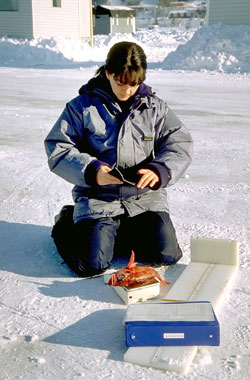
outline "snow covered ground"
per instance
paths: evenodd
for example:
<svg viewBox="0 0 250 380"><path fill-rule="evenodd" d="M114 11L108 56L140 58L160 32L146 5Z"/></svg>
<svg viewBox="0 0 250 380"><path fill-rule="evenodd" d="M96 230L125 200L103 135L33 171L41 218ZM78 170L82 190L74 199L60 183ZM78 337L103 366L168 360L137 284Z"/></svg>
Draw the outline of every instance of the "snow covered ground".
<svg viewBox="0 0 250 380"><path fill-rule="evenodd" d="M97 379L156 380L198 380L211 379L216 380L249 379L250 322L249 318L250 230L249 226L250 134L249 130L250 112L250 43L250 27L226 28L215 26L213 32L208 28L206 47L203 42L205 30L171 29L139 32L133 36L96 36L93 51L85 44L63 39L51 40L23 41L5 38L0 39L0 90L1 94L0 141L1 176L0 181L0 307L0 379L53 380ZM102 63L110 46L124 38L137 40L145 49L149 62L147 82L176 112L192 133L195 142L194 159L185 177L169 190L169 202L173 220L184 256L180 263L165 271L165 278L173 283L190 259L189 241L191 236L232 239L240 241L240 268L230 293L225 300L218 316L221 326L221 346L202 350L193 363L187 376L132 365L122 360L126 349L122 321L126 308L114 291L103 283L103 278L79 279L63 264L50 237L54 216L64 204L71 203L71 186L49 172L42 142L67 101L76 95L78 88L92 76L97 66Z"/></svg>

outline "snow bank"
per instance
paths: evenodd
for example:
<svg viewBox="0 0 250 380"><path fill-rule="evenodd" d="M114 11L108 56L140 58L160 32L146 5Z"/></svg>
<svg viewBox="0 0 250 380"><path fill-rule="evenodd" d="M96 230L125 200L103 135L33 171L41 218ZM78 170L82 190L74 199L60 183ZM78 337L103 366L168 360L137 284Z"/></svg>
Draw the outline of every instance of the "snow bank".
<svg viewBox="0 0 250 380"><path fill-rule="evenodd" d="M168 53L175 50L179 45L187 42L195 33L196 29L186 30L182 28L166 28L153 31L146 29L135 34L119 34L100 35L94 36L93 48L91 48L89 42L60 37L47 39L39 38L31 40L4 37L0 38L0 66L15 67L33 67L56 68L68 67L69 68L99 65L103 62L110 48L117 42L125 40L133 41L141 45L147 54L148 62L162 62Z"/></svg>
<svg viewBox="0 0 250 380"><path fill-rule="evenodd" d="M145 51L149 62L149 68L171 70L185 70L200 71L205 70L229 73L250 73L250 26L226 26L217 24L212 26L193 29L187 29L179 27L159 28L151 30L147 29L138 31L134 34L94 35L94 48L90 47L89 42L60 37L48 39L41 38L30 40L4 37L0 38L0 66L12 67L75 68L97 66L101 65L104 61L108 51L114 43L124 40L134 41L141 45Z"/></svg>
<svg viewBox="0 0 250 380"><path fill-rule="evenodd" d="M173 52L168 55L164 60L161 68L170 70L174 69L198 71L205 70L216 71L228 73L250 73L250 27L241 25L242 26L229 26L218 24L207 27L203 27L197 30L193 36L185 45L181 45Z"/></svg>
<svg viewBox="0 0 250 380"><path fill-rule="evenodd" d="M79 56L83 55L91 61L91 49L88 43L64 38L56 38L44 39L40 38L31 40L2 37L0 40L0 65L10 67L36 67L41 66L60 67L68 65L73 62L76 61Z"/></svg>

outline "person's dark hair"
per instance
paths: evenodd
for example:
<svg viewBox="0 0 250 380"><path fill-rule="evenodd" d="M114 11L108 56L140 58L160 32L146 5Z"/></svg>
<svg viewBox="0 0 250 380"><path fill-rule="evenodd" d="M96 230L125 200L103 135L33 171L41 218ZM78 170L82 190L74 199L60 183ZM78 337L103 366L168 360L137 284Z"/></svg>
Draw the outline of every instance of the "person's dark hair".
<svg viewBox="0 0 250 380"><path fill-rule="evenodd" d="M134 42L123 41L113 45L111 49L109 50L104 68L110 72L110 73L114 74L115 79L119 79L123 83L127 83L131 85L139 84L145 80L146 76L147 63L146 56L142 48ZM98 74L103 68L102 66L97 72Z"/></svg>

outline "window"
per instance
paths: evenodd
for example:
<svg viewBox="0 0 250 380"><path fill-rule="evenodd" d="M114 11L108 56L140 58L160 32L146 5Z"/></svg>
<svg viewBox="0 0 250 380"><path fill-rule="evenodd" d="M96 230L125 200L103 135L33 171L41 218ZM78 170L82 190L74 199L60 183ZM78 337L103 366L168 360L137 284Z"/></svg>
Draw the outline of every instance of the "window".
<svg viewBox="0 0 250 380"><path fill-rule="evenodd" d="M18 4L18 0L1 0L0 3L0 11L18 11L19 9Z"/></svg>
<svg viewBox="0 0 250 380"><path fill-rule="evenodd" d="M61 7L61 0L53 0L53 7Z"/></svg>

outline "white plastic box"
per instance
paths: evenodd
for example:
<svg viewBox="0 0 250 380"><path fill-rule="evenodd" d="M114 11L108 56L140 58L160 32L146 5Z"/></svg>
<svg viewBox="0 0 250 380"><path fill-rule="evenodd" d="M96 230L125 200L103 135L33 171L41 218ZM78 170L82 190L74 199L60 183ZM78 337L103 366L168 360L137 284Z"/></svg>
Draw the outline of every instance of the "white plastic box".
<svg viewBox="0 0 250 380"><path fill-rule="evenodd" d="M132 303L142 302L155 297L159 296L160 292L160 283L158 279L154 279L152 283L152 284L141 286L130 287L120 286L114 286L112 287L124 302L127 305L134 304ZM109 280L111 275L109 274L104 276L104 283L108 283Z"/></svg>

